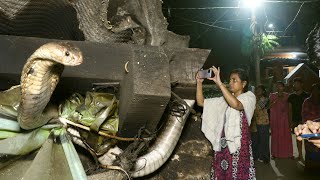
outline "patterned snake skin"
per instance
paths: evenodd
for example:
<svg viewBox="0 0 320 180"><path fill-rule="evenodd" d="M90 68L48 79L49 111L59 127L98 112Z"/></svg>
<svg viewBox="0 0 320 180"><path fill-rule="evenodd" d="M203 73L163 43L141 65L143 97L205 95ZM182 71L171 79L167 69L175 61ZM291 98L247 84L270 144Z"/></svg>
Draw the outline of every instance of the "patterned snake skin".
<svg viewBox="0 0 320 180"><path fill-rule="evenodd" d="M22 128L27 130L39 127L45 124L50 120L57 117L58 113L57 109L52 106L48 105L51 96L59 81L60 76L65 66L75 66L80 65L83 61L83 57L79 48L68 42L52 42L43 45L34 52L27 61L23 68L21 78L21 99L18 111L18 121L21 127Z"/></svg>

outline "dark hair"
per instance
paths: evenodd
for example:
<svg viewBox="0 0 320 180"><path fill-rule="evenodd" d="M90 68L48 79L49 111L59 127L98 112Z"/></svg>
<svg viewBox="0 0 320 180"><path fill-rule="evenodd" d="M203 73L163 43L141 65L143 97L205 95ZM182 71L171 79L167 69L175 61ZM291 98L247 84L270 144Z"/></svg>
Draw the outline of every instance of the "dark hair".
<svg viewBox="0 0 320 180"><path fill-rule="evenodd" d="M258 85L257 88L260 88L262 91L262 95L265 97L267 97L267 92L265 86L261 84L262 85Z"/></svg>
<svg viewBox="0 0 320 180"><path fill-rule="evenodd" d="M280 81L277 81L276 84L281 84L284 88L285 86L284 82Z"/></svg>
<svg viewBox="0 0 320 180"><path fill-rule="evenodd" d="M296 82L303 83L302 80L302 78L300 77L295 77L293 80L293 82Z"/></svg>
<svg viewBox="0 0 320 180"><path fill-rule="evenodd" d="M230 75L233 74L238 74L239 77L241 81L245 81L247 82L244 88L244 92L247 92L248 90L249 82L249 78L248 74L244 69L238 68L233 70L232 70L230 74Z"/></svg>

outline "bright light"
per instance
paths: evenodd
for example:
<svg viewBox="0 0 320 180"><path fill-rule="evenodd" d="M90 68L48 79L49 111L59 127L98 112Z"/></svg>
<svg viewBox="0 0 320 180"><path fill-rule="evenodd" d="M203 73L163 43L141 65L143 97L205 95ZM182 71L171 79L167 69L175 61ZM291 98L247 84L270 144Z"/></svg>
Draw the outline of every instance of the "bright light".
<svg viewBox="0 0 320 180"><path fill-rule="evenodd" d="M273 24L269 24L268 26L271 30L272 28L273 30L274 26Z"/></svg>
<svg viewBox="0 0 320 180"><path fill-rule="evenodd" d="M262 4L262 0L245 0L243 1L244 5L243 3L244 7L245 7L253 9L257 7Z"/></svg>
<svg viewBox="0 0 320 180"><path fill-rule="evenodd" d="M295 59L295 57L296 59L298 54L296 53L291 53L291 58Z"/></svg>

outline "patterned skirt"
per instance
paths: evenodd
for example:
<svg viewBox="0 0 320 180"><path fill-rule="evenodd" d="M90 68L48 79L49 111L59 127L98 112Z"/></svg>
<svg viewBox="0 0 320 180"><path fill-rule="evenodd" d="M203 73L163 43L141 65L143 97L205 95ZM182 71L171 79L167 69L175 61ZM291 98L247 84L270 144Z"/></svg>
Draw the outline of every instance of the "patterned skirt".
<svg viewBox="0 0 320 180"><path fill-rule="evenodd" d="M240 123L241 133L241 146L234 154L230 154L223 129L221 140L221 151L214 153L214 158L212 163L211 178L213 180L232 180L230 179L246 180L250 179L254 180L256 179L255 174L254 162L253 157L250 137L249 128L246 117L244 111L241 111L240 115L241 115Z"/></svg>

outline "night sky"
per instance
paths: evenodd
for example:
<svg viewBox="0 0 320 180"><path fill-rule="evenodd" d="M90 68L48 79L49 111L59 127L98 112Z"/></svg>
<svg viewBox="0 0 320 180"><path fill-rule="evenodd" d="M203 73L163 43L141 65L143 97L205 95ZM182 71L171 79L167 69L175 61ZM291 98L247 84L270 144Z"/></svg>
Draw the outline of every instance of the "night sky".
<svg viewBox="0 0 320 180"><path fill-rule="evenodd" d="M163 12L169 23L168 29L180 35L189 35L191 39L189 46L193 48L212 49L212 51L205 66L210 66L214 65L222 67L222 71L229 71L236 67L241 67L249 70L249 58L242 55L240 49L244 30L250 26L251 10L244 8L223 8L211 9L214 7L239 7L239 1L231 0L163 0ZM313 29L317 22L320 22L320 1L315 1L311 3L285 3L278 1L265 2L257 8L256 12L257 20L263 32L273 30L267 27L270 23L274 24L275 34L281 38L278 40L283 47L298 47L305 49L305 41L309 32ZM196 8L194 9L181 9L183 8Z"/></svg>

